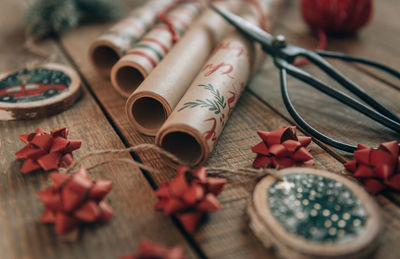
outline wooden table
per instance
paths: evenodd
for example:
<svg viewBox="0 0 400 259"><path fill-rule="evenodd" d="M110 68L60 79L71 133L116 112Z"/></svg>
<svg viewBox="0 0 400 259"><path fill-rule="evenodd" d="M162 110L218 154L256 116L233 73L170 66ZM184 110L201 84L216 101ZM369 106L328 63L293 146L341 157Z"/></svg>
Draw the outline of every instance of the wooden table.
<svg viewBox="0 0 400 259"><path fill-rule="evenodd" d="M117 95L108 82L96 74L88 62L87 50L92 40L111 24L86 25L59 38L45 41L40 45L57 56L57 61L74 67L82 77L84 94L72 108L60 114L45 119L26 121L0 122L0 258L116 258L122 254L135 251L140 239L144 237L169 245L179 244L183 246L188 257L235 258L273 258L274 254L264 249L247 227L245 212L250 193L256 183L241 178L239 182L228 184L219 198L222 204L222 209L210 215L208 221L193 235L186 234L176 221L153 209L156 199L153 192L159 183L171 179L174 175L174 171L166 167L159 156L150 152L125 156L130 159L139 159L147 164L165 170L160 174L149 174L131 165L121 164L106 165L93 171L92 177L112 180L114 187L108 198L115 211L115 216L110 222L92 227L85 227L79 238L79 242L67 243L54 233L53 227L40 224L38 219L43 211L43 206L35 193L49 185L48 173L37 173L24 175L19 172L21 162L17 161L14 154L23 144L17 139L20 134L32 132L39 126L49 130L65 126L69 128L72 137L84 140L82 148L74 153L76 158L92 150L115 148L121 148L140 143L153 143L154 139L137 133L128 121L123 109L125 101ZM251 83L239 102L208 162L208 165L242 167L250 166L254 156L249 149L259 141L255 130L271 130L294 124L284 107L280 94L277 70L268 61ZM399 135L377 124L366 117L344 107L339 103L294 80L289 80L291 95L297 108L311 124L331 136L351 144L362 143L374 146L384 141L399 139ZM376 1L375 14L371 24L356 37L346 38L328 38L328 49L346 52L378 60L399 69L400 65L400 25L398 18L399 2L395 0ZM22 1L2 1L0 12L0 71L18 68L37 57L22 49L24 34ZM380 246L373 258L399 258L400 214L400 194L393 192L385 192L375 197L381 208L384 225ZM363 69L338 62L331 62L399 115L400 83L390 86L383 85L382 79L368 77ZM281 17L278 32L284 33L290 42L309 48L316 46L316 40L301 21L298 9L298 1L294 1ZM345 172L342 163L352 157L326 145L313 143L310 148L315 158L315 166L339 173ZM313 66L304 68L322 76ZM94 164L97 160L89 160L86 165Z"/></svg>

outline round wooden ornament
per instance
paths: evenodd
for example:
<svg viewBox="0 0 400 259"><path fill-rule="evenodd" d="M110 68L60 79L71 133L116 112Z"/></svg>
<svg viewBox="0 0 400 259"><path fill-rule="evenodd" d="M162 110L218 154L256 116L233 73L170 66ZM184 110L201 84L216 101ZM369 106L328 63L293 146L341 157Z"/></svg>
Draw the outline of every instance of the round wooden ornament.
<svg viewBox="0 0 400 259"><path fill-rule="evenodd" d="M72 106L80 94L80 86L81 82L77 73L72 69L66 66L58 64L49 63L30 69L23 69L16 71L4 73L0 75L0 120L36 119L45 117L56 114Z"/></svg>
<svg viewBox="0 0 400 259"><path fill-rule="evenodd" d="M272 176L265 177L255 187L248 209L249 225L253 232L267 248L275 248L279 256L286 258L359 258L367 256L376 248L381 226L380 217L376 203L362 187L343 176L325 171L309 168L288 168L277 172L282 178L282 181Z"/></svg>

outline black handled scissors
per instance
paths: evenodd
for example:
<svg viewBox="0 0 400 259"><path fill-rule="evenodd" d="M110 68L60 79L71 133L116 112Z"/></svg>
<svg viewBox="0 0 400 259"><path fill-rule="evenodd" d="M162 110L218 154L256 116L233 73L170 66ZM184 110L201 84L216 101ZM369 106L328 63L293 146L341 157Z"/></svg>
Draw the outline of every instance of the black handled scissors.
<svg viewBox="0 0 400 259"><path fill-rule="evenodd" d="M275 66L280 69L280 73L281 91L284 103L288 111L296 122L300 126L313 137L329 145L347 152L354 152L358 147L332 139L320 132L307 123L296 110L292 103L288 92L287 83L287 74L288 74L306 83L320 91L332 97L355 110L360 112L381 124L400 134L400 118L394 113L365 92L362 88L341 73L322 57L325 57L360 63L366 65L371 66L386 72L400 79L400 72L397 71L385 65L370 60L335 52L315 50L308 50L291 44L287 44L283 35L279 35L275 37L237 15L210 5L210 7L224 18L240 32L250 39L255 41L261 44L263 50L270 55L273 59ZM291 64L298 57L302 57L308 60L362 100L370 106L364 104L344 93L332 87L303 70Z"/></svg>

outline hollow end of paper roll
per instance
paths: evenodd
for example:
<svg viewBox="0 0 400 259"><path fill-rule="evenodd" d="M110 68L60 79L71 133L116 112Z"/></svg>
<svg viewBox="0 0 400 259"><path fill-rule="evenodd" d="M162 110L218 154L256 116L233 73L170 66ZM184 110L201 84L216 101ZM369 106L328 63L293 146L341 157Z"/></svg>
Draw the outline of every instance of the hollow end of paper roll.
<svg viewBox="0 0 400 259"><path fill-rule="evenodd" d="M139 86L144 80L147 75L145 72L140 69L129 65L118 65L119 61L112 69L111 76L112 85L123 97L128 98Z"/></svg>
<svg viewBox="0 0 400 259"><path fill-rule="evenodd" d="M156 132L161 128L162 124L166 121L167 117L167 113L162 103L154 98L150 97L141 97L134 100L130 105L128 100L127 112L129 117L138 131L143 133L147 135L155 136Z"/></svg>
<svg viewBox="0 0 400 259"><path fill-rule="evenodd" d="M162 148L178 157L184 164L194 167L198 166L202 159L202 153L203 153L201 145L197 139L192 135L186 132L180 131L171 131L173 132L168 132L161 136L157 142Z"/></svg>
<svg viewBox="0 0 400 259"><path fill-rule="evenodd" d="M111 70L115 63L119 60L121 55L113 48L109 46L103 45L93 45L90 52L90 57L93 65L99 73L103 75L104 76L109 77L111 72Z"/></svg>

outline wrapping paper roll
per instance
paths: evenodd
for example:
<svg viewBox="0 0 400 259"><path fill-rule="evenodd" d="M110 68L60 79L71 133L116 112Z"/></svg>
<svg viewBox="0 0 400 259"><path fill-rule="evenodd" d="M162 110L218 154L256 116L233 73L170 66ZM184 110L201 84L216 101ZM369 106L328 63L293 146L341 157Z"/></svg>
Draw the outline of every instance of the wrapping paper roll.
<svg viewBox="0 0 400 259"><path fill-rule="evenodd" d="M134 92L128 99L126 106L126 110L128 117L137 130L142 133L149 135L154 136L183 96L192 81L200 70L215 47L228 30L229 26L220 16L213 11L208 9L201 16L192 26L185 35L171 50L163 60L152 72ZM241 6L243 1L233 0L228 1L216 2L217 7L228 9L236 13Z"/></svg>
<svg viewBox="0 0 400 259"><path fill-rule="evenodd" d="M126 98L130 96L132 93L143 81L164 57L167 54L174 44L173 33L166 23L159 23L148 33L113 66L111 73L111 81L113 86L119 94ZM201 12L205 5L205 1L200 2L189 2L180 4L176 7L166 14L166 18L174 28L173 28L181 37L190 25Z"/></svg>
<svg viewBox="0 0 400 259"><path fill-rule="evenodd" d="M226 36L202 69L171 115L156 135L156 144L176 155L189 166L196 167L205 163L225 125L237 101L250 78L260 66L260 57L264 56L258 44L249 41L239 33L235 31ZM281 0L260 0L259 4L248 5L243 17L255 24L259 25L260 5L264 10L263 15L267 18L267 27L271 28L276 13L280 4Z"/></svg>
<svg viewBox="0 0 400 259"><path fill-rule="evenodd" d="M89 58L92 64L100 74L101 74L109 78L112 67L135 43L139 41L142 36L150 29L157 19L157 15L164 7L178 0L150 0L144 5L133 10L128 17L119 22L103 34L92 43L89 49Z"/></svg>

